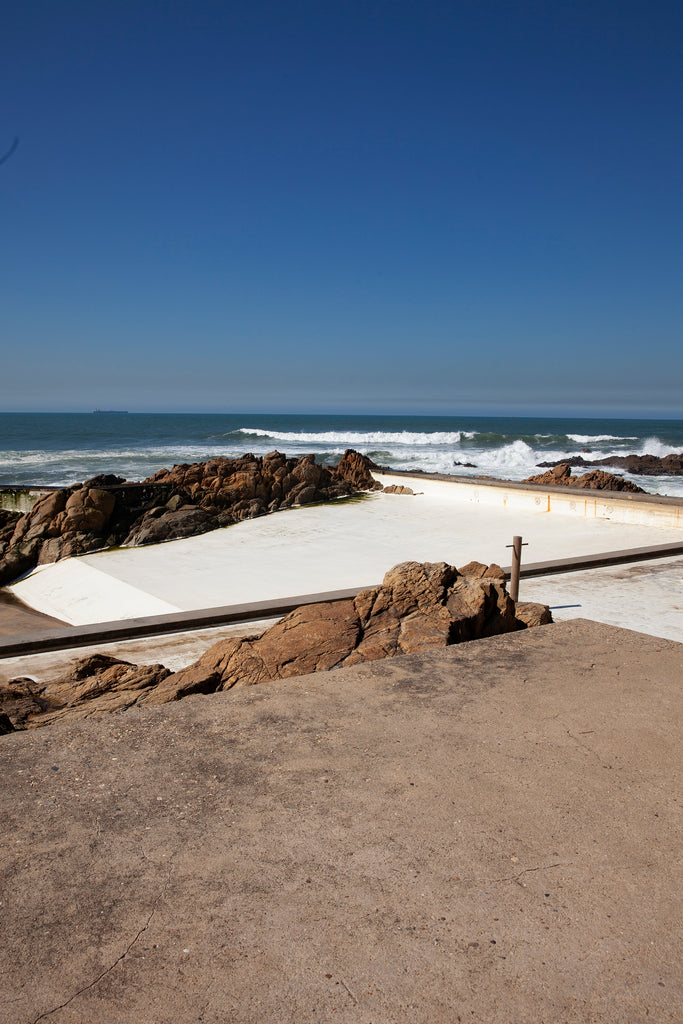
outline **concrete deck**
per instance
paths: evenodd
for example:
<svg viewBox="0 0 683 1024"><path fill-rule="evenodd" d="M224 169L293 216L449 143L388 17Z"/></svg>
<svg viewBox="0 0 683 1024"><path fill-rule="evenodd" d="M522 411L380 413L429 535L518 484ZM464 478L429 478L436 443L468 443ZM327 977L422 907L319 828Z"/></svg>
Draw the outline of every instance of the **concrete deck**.
<svg viewBox="0 0 683 1024"><path fill-rule="evenodd" d="M663 1024L680 1020L681 985L679 797L682 645L575 620L431 653L361 666L8 737L0 739L1 900L0 1017L1 1024L138 1024L299 1022L550 1024Z"/></svg>
<svg viewBox="0 0 683 1024"><path fill-rule="evenodd" d="M600 568L523 580L520 585L520 599L551 604L554 621L560 621L572 618L585 618L611 625L619 626L679 642L683 641L683 558L661 559Z"/></svg>

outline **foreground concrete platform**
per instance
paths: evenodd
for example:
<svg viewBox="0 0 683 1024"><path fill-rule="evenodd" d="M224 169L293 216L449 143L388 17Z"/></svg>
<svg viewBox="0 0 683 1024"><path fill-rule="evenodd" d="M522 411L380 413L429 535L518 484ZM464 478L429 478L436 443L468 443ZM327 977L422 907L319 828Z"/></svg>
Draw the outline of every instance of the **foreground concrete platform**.
<svg viewBox="0 0 683 1024"><path fill-rule="evenodd" d="M501 1022L633 1024L680 1020L681 986L679 804L682 644L578 620L426 654L400 658L76 724L7 736L0 740L2 847L0 1021L14 1024L232 1022Z"/></svg>

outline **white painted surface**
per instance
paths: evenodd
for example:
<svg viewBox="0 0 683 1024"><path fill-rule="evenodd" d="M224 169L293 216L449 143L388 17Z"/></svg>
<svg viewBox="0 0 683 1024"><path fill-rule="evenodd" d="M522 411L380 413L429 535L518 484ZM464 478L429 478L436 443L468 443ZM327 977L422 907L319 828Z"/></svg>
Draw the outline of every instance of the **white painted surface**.
<svg viewBox="0 0 683 1024"><path fill-rule="evenodd" d="M683 643L683 558L657 560L582 571L520 581L520 600L539 601L550 605L554 619L558 621L574 618L585 618L677 641Z"/></svg>
<svg viewBox="0 0 683 1024"><path fill-rule="evenodd" d="M654 526L683 530L683 501L647 501L645 496L631 497L617 493L578 488L531 490L517 487L515 482L488 484L482 479L450 481L410 478L398 475L374 473L375 477L384 485L407 485L431 497L441 498L450 492L449 500L461 503L498 507L517 512L543 512L575 518L588 518L607 519L617 523L646 526Z"/></svg>
<svg viewBox="0 0 683 1024"><path fill-rule="evenodd" d="M8 589L29 606L74 625L108 621L112 618L127 618L176 612L180 610L177 606L148 592L143 579L139 587L108 572L105 566L100 567L89 563L86 557L65 559L56 563L39 567L26 578Z"/></svg>
<svg viewBox="0 0 683 1024"><path fill-rule="evenodd" d="M446 561L459 567L473 559L488 563L509 564L512 534L521 534L528 546L523 549L525 563L627 548L681 541L681 531L671 527L619 523L608 519L559 516L542 511L459 501L459 487L446 482L424 481L426 494L411 496L376 493L356 502L339 502L276 513L197 537L147 547L101 552L43 567L10 588L24 603L76 625L181 610L190 610L356 587L378 584L387 570L402 560Z"/></svg>

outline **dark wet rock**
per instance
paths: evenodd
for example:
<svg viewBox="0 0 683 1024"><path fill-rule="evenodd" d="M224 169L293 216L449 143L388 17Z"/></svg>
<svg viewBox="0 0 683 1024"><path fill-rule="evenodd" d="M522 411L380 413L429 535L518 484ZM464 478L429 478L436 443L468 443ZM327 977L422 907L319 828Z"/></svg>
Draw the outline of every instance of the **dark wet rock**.
<svg viewBox="0 0 683 1024"><path fill-rule="evenodd" d="M168 540L198 535L216 529L215 517L203 509L190 505L183 505L176 510L152 510L146 514L126 538L124 544L132 546L140 546Z"/></svg>
<svg viewBox="0 0 683 1024"><path fill-rule="evenodd" d="M83 486L87 487L98 488L123 484L126 482L125 478L112 474L100 474L84 482Z"/></svg>
<svg viewBox="0 0 683 1024"><path fill-rule="evenodd" d="M6 735L10 733L15 731L15 728L7 714L3 713L0 713L0 735Z"/></svg>
<svg viewBox="0 0 683 1024"><path fill-rule="evenodd" d="M0 545L11 538L13 534L19 519L21 520L23 513L13 510L0 509Z"/></svg>
<svg viewBox="0 0 683 1024"><path fill-rule="evenodd" d="M683 475L683 451L679 454L671 454L661 457L650 455L638 455L616 456L595 460L587 460L580 456L574 456L568 457L567 462L572 467L579 466L585 468L599 468L605 466L617 468L621 468L634 475ZM554 467L556 463L546 462L540 462L539 468Z"/></svg>

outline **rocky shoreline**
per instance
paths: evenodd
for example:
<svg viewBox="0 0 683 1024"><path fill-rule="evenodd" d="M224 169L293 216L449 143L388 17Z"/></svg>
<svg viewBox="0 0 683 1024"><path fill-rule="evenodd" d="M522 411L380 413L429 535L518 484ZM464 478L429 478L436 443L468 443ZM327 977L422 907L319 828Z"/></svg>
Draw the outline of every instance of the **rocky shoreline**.
<svg viewBox="0 0 683 1024"><path fill-rule="evenodd" d="M571 465L567 463L561 463L541 474L532 476L524 480L523 483L556 486L562 486L641 494L647 494L645 490L632 482L621 477L599 470L595 470L577 477L571 474Z"/></svg>
<svg viewBox="0 0 683 1024"><path fill-rule="evenodd" d="M64 675L44 683L21 677L0 686L0 734L105 714L135 706L158 705L196 694L206 694L413 653L525 629L553 621L548 606L527 602L514 602L506 590L504 573L499 566L472 562L460 569L443 563L402 562L387 573L381 585L361 592L353 599L301 606L261 634L222 640L210 647L195 663L174 673L161 664L137 666L99 653L76 661Z"/></svg>
<svg viewBox="0 0 683 1024"><path fill-rule="evenodd" d="M0 587L9 584L38 565L54 562L64 558L119 546L139 546L177 538L194 536L247 519L290 507L323 502L382 487L372 477L370 460L349 448L335 469L316 464L313 454L291 459L276 451L262 457L249 454L235 459L215 458L202 463L178 465L135 484L114 476L100 476L69 488L55 490L43 496L28 513L0 510Z"/></svg>
<svg viewBox="0 0 683 1024"><path fill-rule="evenodd" d="M683 452L676 454L671 454L661 457L650 455L641 455L613 456L597 460L586 460L581 455L568 457L560 463L556 462L542 462L538 464L540 468L553 467L560 464L568 464L572 467L577 466L594 469L606 466L626 469L629 473L640 475L667 475L672 476L683 475Z"/></svg>

